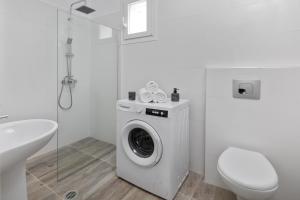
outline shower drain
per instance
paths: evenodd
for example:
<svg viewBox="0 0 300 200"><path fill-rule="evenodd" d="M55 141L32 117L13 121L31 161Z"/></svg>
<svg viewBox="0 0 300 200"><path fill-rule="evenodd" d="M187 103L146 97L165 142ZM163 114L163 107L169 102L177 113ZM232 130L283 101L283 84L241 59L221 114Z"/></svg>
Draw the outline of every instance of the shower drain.
<svg viewBox="0 0 300 200"><path fill-rule="evenodd" d="M77 200L78 194L78 192L76 191L68 191L70 192L66 192L64 196L64 200Z"/></svg>

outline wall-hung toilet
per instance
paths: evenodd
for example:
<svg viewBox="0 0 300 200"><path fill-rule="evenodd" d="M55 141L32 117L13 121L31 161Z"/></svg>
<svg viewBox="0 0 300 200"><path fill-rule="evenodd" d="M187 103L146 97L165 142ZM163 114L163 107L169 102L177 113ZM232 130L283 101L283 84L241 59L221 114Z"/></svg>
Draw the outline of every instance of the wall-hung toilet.
<svg viewBox="0 0 300 200"><path fill-rule="evenodd" d="M221 154L219 158L218 163L217 169L222 178L225 183L237 196L239 200L263 200L270 199L278 188L278 176L274 168L265 156L260 153L241 149L232 147L230 147Z"/></svg>

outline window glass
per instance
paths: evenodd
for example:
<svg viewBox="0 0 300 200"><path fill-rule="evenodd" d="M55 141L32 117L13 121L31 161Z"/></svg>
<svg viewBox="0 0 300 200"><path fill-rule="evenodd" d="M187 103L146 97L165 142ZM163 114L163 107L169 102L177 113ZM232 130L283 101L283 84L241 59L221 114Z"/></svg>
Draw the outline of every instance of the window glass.
<svg viewBox="0 0 300 200"><path fill-rule="evenodd" d="M113 34L112 36L113 32L112 34L112 28L102 25L99 25L99 38L100 40L105 39L112 38Z"/></svg>
<svg viewBox="0 0 300 200"><path fill-rule="evenodd" d="M128 34L134 34L143 32L147 32L147 0L140 0L132 3L128 4Z"/></svg>

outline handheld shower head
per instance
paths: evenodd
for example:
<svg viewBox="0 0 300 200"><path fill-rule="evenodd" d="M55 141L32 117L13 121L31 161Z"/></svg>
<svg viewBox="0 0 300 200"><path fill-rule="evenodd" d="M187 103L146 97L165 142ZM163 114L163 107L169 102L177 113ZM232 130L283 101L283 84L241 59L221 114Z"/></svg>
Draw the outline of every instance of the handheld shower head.
<svg viewBox="0 0 300 200"><path fill-rule="evenodd" d="M67 37L66 48L66 54L64 54L68 57L73 57L74 55L72 52L72 43L73 39L69 37L68 39Z"/></svg>
<svg viewBox="0 0 300 200"><path fill-rule="evenodd" d="M70 45L72 44L72 40L74 40L72 38L68 38L67 40L67 44Z"/></svg>

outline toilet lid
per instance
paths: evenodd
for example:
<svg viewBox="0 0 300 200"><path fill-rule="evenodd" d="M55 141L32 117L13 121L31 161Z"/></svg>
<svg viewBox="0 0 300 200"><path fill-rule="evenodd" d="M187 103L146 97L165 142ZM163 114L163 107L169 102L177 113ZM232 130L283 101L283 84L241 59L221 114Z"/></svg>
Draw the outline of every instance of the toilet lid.
<svg viewBox="0 0 300 200"><path fill-rule="evenodd" d="M245 187L249 189L258 190L268 190L273 189L278 186L278 177L276 172L274 168L270 162L269 162L265 156L257 152L254 152L237 148L231 147L224 151L221 155L218 161L218 168L222 174L232 181L241 186Z"/></svg>

